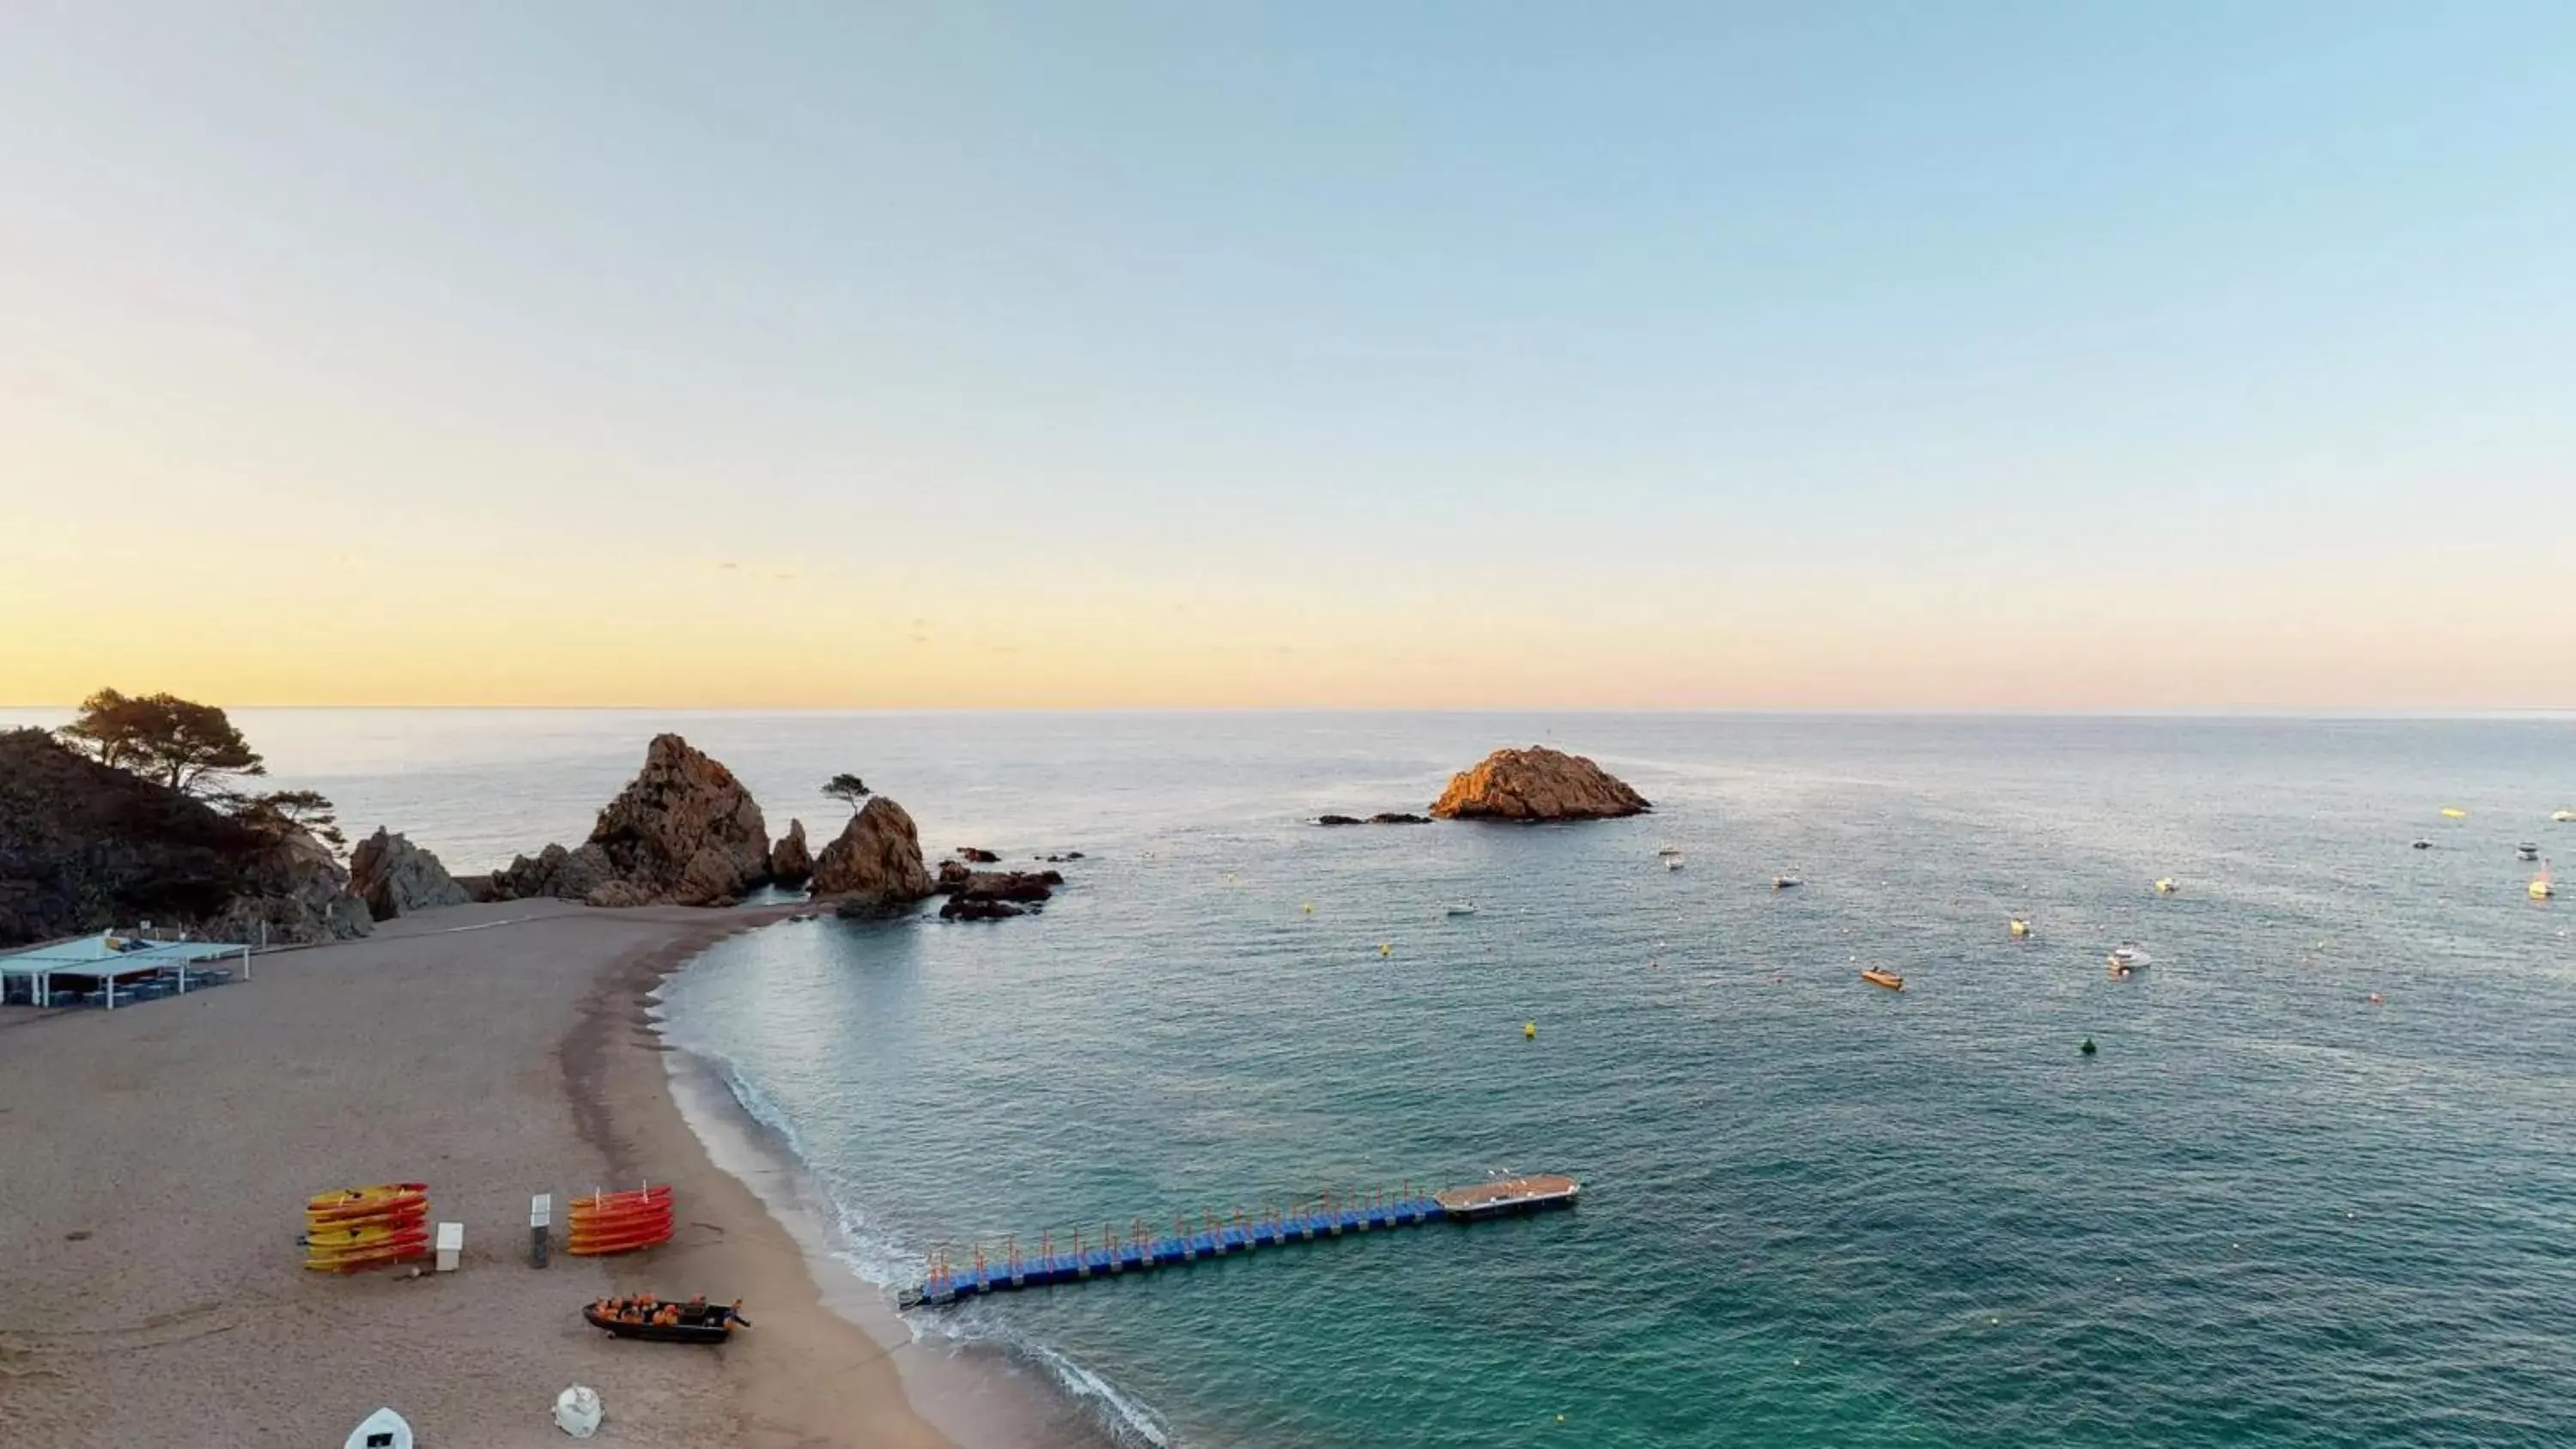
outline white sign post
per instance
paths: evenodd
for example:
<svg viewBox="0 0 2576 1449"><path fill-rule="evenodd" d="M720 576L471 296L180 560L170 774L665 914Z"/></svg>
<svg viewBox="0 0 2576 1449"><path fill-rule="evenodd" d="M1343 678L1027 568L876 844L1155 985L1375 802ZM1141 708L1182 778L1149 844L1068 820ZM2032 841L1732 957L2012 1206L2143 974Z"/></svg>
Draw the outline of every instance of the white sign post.
<svg viewBox="0 0 2576 1449"><path fill-rule="evenodd" d="M530 1261L532 1267L541 1269L547 1267L551 1218L551 1194L532 1195L530 1217Z"/></svg>

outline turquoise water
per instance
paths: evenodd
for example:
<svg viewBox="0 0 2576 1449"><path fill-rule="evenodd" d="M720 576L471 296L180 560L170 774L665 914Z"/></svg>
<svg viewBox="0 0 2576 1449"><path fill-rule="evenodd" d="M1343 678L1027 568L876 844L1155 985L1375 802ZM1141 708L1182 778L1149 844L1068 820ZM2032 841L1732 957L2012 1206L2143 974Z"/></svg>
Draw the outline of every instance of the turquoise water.
<svg viewBox="0 0 2576 1449"><path fill-rule="evenodd" d="M917 1278L922 1251L1200 1215L1356 1185L1468 1182L1497 1167L1579 1174L1579 1211L1487 1226L1410 1231L979 1304L927 1322L1047 1363L1129 1436L1195 1445L2540 1445L2576 1442L2576 1256L2566 1245L2576 1178L2567 1006L2576 978L2566 905L2528 902L2514 841L2576 837L2545 819L2576 787L2566 723L1927 721L1648 717L1560 721L1560 732L1658 800L1655 817L1575 827L1310 828L1299 816L1422 805L1452 767L1547 723L1436 717L971 721L891 731L857 759L926 821L933 844L1092 853L1045 917L995 926L796 924L728 943L672 987L676 1039L727 1063L745 1100L784 1129L844 1214L851 1259L880 1282ZM2108 979L2103 952L2133 938L2157 963L2128 982ZM1862 963L1903 972L1901 997L1856 982ZM2006 939L2012 910L2031 913L2036 941Z"/></svg>
<svg viewBox="0 0 2576 1449"><path fill-rule="evenodd" d="M783 1130L840 1209L846 1257L879 1283L911 1281L927 1249L1231 1209L1358 1184L1469 1182L1493 1168L1573 1171L1587 1186L1576 1213L1364 1237L918 1316L923 1331L999 1347L1066 1382L1108 1434L1216 1449L1441 1446L2563 1445L2576 1442L2576 1179L2572 903L2526 900L2518 839L2576 860L2576 736L2569 722L1923 720L1654 716L795 716L333 711L241 714L285 784L325 789L360 831L387 820L469 869L580 832L665 727L731 762L781 821L836 821L820 780L852 768L912 809L930 846L1090 852L1045 917L990 925L792 923L726 944L672 983L673 1036L729 1065L739 1095ZM1571 827L1310 828L1301 816L1422 806L1455 767L1550 734L1627 777L1662 807L1648 819ZM2134 980L2108 980L2102 954L2129 939L2156 956ZM1856 982L1862 963L1903 972L1901 997ZM2006 939L2010 911L2031 913L2036 941Z"/></svg>

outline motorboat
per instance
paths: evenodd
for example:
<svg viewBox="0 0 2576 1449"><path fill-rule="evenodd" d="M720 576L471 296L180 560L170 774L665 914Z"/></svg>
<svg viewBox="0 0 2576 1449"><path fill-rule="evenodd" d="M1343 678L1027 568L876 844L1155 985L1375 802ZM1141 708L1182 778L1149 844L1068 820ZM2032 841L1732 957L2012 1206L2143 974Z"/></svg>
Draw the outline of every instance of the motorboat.
<svg viewBox="0 0 2576 1449"><path fill-rule="evenodd" d="M1446 915L1453 917L1473 916L1477 913L1477 908L1473 902L1468 901L1451 902L1446 908Z"/></svg>
<svg viewBox="0 0 2576 1449"><path fill-rule="evenodd" d="M1679 847L1670 845L1658 847L1657 856L1667 858L1680 856L1682 852Z"/></svg>
<svg viewBox="0 0 2576 1449"><path fill-rule="evenodd" d="M2429 850L2433 848L2433 842L2426 838L2417 838L2411 842L2411 848L2417 850Z"/></svg>
<svg viewBox="0 0 2576 1449"><path fill-rule="evenodd" d="M2152 958L2145 950L2133 944L2124 943L2112 949L2107 958L2108 964L2114 975L2125 976L2138 969L2151 965Z"/></svg>
<svg viewBox="0 0 2576 1449"><path fill-rule="evenodd" d="M1899 974L1878 968L1866 968L1859 973L1863 981L1888 989L1901 992L1904 988L1904 979Z"/></svg>
<svg viewBox="0 0 2576 1449"><path fill-rule="evenodd" d="M2031 923L2024 917L2016 915L2009 919L2008 929L2010 937L2017 940L2028 939L2032 933Z"/></svg>
<svg viewBox="0 0 2576 1449"><path fill-rule="evenodd" d="M1663 857L1663 862L1667 871L1679 871L1684 868L1684 859L1677 853Z"/></svg>
<svg viewBox="0 0 2576 1449"><path fill-rule="evenodd" d="M2539 848L2536 843L2527 842L2516 845L2516 856L2523 861L2531 861L2539 859Z"/></svg>
<svg viewBox="0 0 2576 1449"><path fill-rule="evenodd" d="M1780 875L1774 877L1771 883L1773 890L1785 890L1799 887L1804 883L1800 877L1793 875Z"/></svg>
<svg viewBox="0 0 2576 1449"><path fill-rule="evenodd" d="M376 1411L360 1422L345 1441L344 1449L413 1449L414 1441L412 1428L403 1417L387 1406Z"/></svg>
<svg viewBox="0 0 2576 1449"><path fill-rule="evenodd" d="M2553 823L2576 823L2576 810L2561 809L2553 812L2550 818Z"/></svg>
<svg viewBox="0 0 2576 1449"><path fill-rule="evenodd" d="M2170 877L2164 877L2156 880L2153 884L2153 891L2159 895L2173 895L2178 893L2180 888L2178 881Z"/></svg>
<svg viewBox="0 0 2576 1449"><path fill-rule="evenodd" d="M603 1300L583 1306L583 1317L594 1326L618 1337L670 1343L715 1344L726 1342L736 1326L751 1326L739 1311L739 1305L709 1304L702 1297L688 1302L642 1297Z"/></svg>

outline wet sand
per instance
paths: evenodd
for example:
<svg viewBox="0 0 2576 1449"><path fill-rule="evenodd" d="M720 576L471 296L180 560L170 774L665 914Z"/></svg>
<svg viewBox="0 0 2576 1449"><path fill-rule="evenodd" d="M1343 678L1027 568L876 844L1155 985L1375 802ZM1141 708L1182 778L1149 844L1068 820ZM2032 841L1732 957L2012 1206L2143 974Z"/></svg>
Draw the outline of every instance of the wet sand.
<svg viewBox="0 0 2576 1449"><path fill-rule="evenodd" d="M425 1448L568 1444L549 1416L555 1393L576 1382L599 1389L608 1415L597 1442L628 1445L877 1446L935 1449L948 1443L906 1402L895 1359L936 1356L873 1336L826 1306L801 1246L743 1183L716 1166L681 1112L642 998L661 975L724 934L771 921L793 909L594 911L558 902L515 902L434 912L386 925L374 939L257 959L254 980L108 1013L0 1010L0 1445L39 1447L162 1444L334 1444L379 1404L406 1414ZM428 1181L433 1218L467 1224L460 1272L321 1275L300 1268L301 1201L312 1192L387 1179ZM673 1183L681 1227L672 1245L625 1259L581 1260L555 1250L542 1272L527 1266L529 1194L573 1192L646 1180ZM742 1299L755 1326L718 1350L609 1340L579 1320L579 1304L611 1293L645 1291Z"/></svg>

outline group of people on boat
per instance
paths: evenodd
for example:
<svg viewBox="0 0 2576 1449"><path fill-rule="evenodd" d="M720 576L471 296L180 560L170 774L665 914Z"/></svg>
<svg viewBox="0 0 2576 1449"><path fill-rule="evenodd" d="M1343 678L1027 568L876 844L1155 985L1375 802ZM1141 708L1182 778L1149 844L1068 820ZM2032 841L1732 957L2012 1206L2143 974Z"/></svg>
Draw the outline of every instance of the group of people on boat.
<svg viewBox="0 0 2576 1449"><path fill-rule="evenodd" d="M661 1300L651 1295L621 1296L600 1300L592 1306L598 1318L624 1323L654 1326L717 1325L728 1327L740 1317L740 1299L729 1306L718 1306L711 1311L703 1293L683 1303Z"/></svg>

